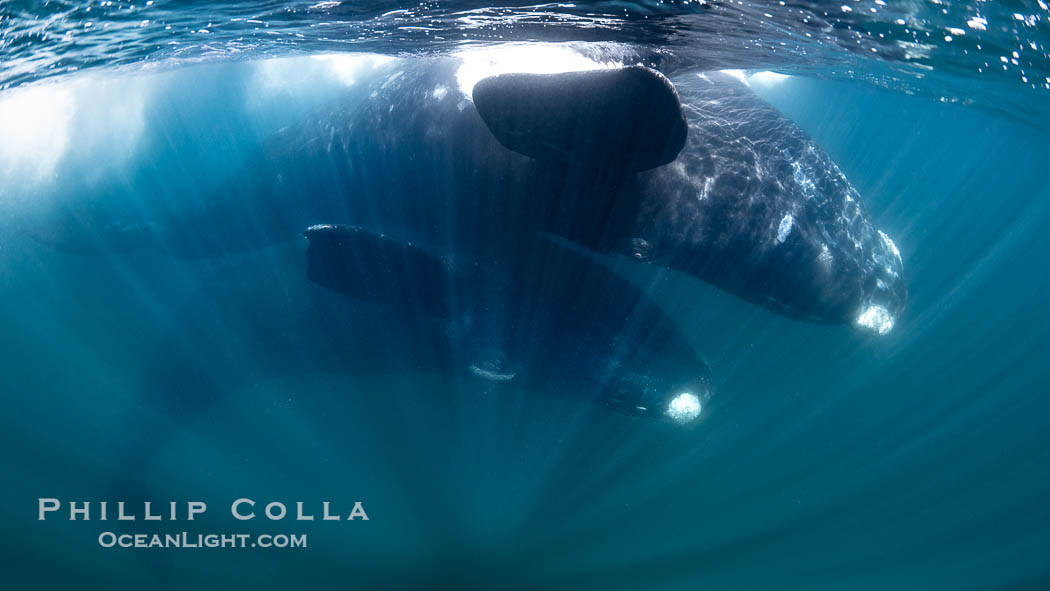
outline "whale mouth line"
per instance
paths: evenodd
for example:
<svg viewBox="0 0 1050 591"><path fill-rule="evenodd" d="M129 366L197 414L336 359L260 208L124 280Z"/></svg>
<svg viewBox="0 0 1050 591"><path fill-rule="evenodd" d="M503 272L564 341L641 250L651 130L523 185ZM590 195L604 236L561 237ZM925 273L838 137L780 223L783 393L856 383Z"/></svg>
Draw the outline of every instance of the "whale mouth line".
<svg viewBox="0 0 1050 591"><path fill-rule="evenodd" d="M496 382L505 382L513 380L517 374L516 372L502 372L480 366L476 364L471 364L469 367L470 372L474 375L486 380Z"/></svg>

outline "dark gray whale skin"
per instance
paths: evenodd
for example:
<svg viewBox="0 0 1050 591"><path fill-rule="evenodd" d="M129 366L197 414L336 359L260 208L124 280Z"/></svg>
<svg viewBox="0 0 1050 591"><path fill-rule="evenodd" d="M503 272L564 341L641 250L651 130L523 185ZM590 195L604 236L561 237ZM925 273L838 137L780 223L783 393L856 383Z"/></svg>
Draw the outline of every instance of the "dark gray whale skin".
<svg viewBox="0 0 1050 591"><path fill-rule="evenodd" d="M675 80L690 126L687 144L673 164L638 175L639 208L631 231L637 257L696 276L757 304L798 319L820 322L855 321L859 313L872 306L883 306L892 318L898 316L907 300L901 258L891 240L872 225L857 192L830 158L801 130L753 94L745 85L726 73L687 74ZM609 248L630 255L632 244Z"/></svg>
<svg viewBox="0 0 1050 591"><path fill-rule="evenodd" d="M672 162L644 171L621 166L581 166L571 160L537 160L509 149L498 141L457 80L460 58L407 58L390 63L349 90L345 98L276 133L203 207L104 225L94 216L67 215L59 231L50 231L53 242L75 249L78 245L151 246L190 256L213 256L295 238L308 225L345 223L410 236L439 250L514 269L526 254L536 230L564 237L594 251L623 256L689 274L775 312L805 321L854 324L884 333L903 310L906 294L901 259L891 241L873 227L857 193L834 163L802 130L761 100L736 78L716 72L680 74L673 79L689 127L684 146Z"/></svg>

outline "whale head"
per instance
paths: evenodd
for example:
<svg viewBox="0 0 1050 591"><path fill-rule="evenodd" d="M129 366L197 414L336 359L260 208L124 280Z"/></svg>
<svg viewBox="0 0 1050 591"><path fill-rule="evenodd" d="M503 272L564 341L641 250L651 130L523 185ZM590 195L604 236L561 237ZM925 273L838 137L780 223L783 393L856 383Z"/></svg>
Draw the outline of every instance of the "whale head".
<svg viewBox="0 0 1050 591"><path fill-rule="evenodd" d="M878 229L879 243L871 247L871 255L874 265L868 276L867 282L863 289L861 303L856 312L853 322L855 328L881 336L891 331L904 308L907 298L907 288L903 276L903 264L899 251L893 241L882 231Z"/></svg>
<svg viewBox="0 0 1050 591"><path fill-rule="evenodd" d="M808 322L845 324L880 335L889 332L905 307L907 295L901 256L890 237L874 225L857 191L830 156L800 128L754 94L747 86L727 74L709 73L699 77L691 74L674 80L690 125L687 142L673 163L640 173L625 202L638 204L628 210L618 232L604 232L606 250L686 273L781 315Z"/></svg>
<svg viewBox="0 0 1050 591"><path fill-rule="evenodd" d="M701 419L706 403L711 397L712 389L706 380L698 379L688 384L670 385L652 389L641 388L635 383L621 383L610 389L609 393L601 401L605 407L619 414L685 425L695 424Z"/></svg>

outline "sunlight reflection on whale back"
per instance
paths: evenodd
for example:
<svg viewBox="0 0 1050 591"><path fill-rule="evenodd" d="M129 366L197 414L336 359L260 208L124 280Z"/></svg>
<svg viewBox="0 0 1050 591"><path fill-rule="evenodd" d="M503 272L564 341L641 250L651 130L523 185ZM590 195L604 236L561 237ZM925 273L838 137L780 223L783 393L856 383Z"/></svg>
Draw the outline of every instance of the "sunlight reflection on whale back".
<svg viewBox="0 0 1050 591"><path fill-rule="evenodd" d="M457 71L456 77L459 90L469 99L476 83L484 78L505 73L548 74L616 68L623 67L623 63L615 59L603 60L593 59L568 46L551 44L510 44L492 47L465 49L452 54L461 60L462 64Z"/></svg>

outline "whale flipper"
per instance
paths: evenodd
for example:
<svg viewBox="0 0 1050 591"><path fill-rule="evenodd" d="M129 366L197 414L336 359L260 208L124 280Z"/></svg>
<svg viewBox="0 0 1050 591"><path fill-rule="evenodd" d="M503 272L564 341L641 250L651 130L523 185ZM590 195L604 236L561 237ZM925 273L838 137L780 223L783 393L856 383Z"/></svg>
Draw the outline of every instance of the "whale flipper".
<svg viewBox="0 0 1050 591"><path fill-rule="evenodd" d="M669 80L657 71L639 65L620 69L548 74L505 74L484 78L475 85L472 93L475 106L485 123L502 145L511 150L538 160L592 167L611 166L630 172L647 170L673 161L685 144L688 128L676 90Z"/></svg>
<svg viewBox="0 0 1050 591"><path fill-rule="evenodd" d="M401 310L414 310L428 317L450 319L455 316L455 303L457 294L462 292L462 278L447 261L409 242L398 241L387 236L350 225L314 225L305 230L304 235L309 239L307 277L313 282L356 299L380 303Z"/></svg>

